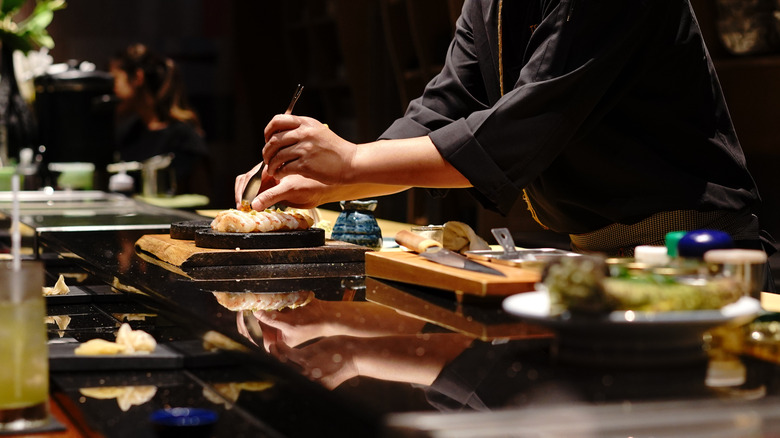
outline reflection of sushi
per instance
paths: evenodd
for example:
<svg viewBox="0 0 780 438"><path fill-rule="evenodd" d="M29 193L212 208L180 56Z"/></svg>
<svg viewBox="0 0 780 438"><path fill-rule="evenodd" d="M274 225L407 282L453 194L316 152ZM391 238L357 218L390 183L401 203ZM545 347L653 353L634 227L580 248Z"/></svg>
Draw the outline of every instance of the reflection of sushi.
<svg viewBox="0 0 780 438"><path fill-rule="evenodd" d="M48 324L56 324L59 330L66 330L68 327L72 319L70 315L55 315L51 316L47 316L44 321Z"/></svg>
<svg viewBox="0 0 780 438"><path fill-rule="evenodd" d="M314 297L313 291L298 291L296 292L268 293L219 292L212 292L219 303L230 310L235 311L252 310L250 311L265 310L281 310L287 308L293 309L308 304Z"/></svg>
<svg viewBox="0 0 780 438"><path fill-rule="evenodd" d="M219 350L234 351L246 351L246 347L234 341L221 333L214 331L208 331L203 336L203 349L207 351L215 351Z"/></svg>
<svg viewBox="0 0 780 438"><path fill-rule="evenodd" d="M131 313L113 313L112 316L121 322L140 321L146 321L146 317L155 317L155 314Z"/></svg>
<svg viewBox="0 0 780 438"><path fill-rule="evenodd" d="M273 386L273 382L265 381L249 381L247 382L240 382L218 383L212 384L213 388L203 387L203 397L215 404L226 404L227 408L231 408L228 403L236 403L242 390L247 391L263 391Z"/></svg>
<svg viewBox="0 0 780 438"><path fill-rule="evenodd" d="M119 407L123 412L128 411L133 405L141 405L152 399L156 393L157 387L152 385L146 385L142 386L118 386L92 387L80 388L78 392L87 397L103 400L110 399L116 399Z"/></svg>
<svg viewBox="0 0 780 438"><path fill-rule="evenodd" d="M65 332L67 329L72 319L69 315L55 315L53 316L47 316L45 320L46 324L56 324L59 330L57 332L59 337L63 337Z"/></svg>

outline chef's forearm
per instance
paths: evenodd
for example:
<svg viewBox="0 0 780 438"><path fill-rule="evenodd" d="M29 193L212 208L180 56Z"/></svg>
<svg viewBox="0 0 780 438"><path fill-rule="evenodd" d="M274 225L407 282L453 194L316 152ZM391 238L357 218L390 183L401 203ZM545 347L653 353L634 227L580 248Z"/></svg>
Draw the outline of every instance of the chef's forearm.
<svg viewBox="0 0 780 438"><path fill-rule="evenodd" d="M410 186L386 184L366 183L356 183L337 186L333 186L333 190L325 197L329 198L323 202L337 202L343 200L360 199L394 194L401 192L410 188Z"/></svg>
<svg viewBox="0 0 780 438"><path fill-rule="evenodd" d="M350 172L345 178L347 182L366 182L378 184L415 187L456 188L470 187L471 185L467 179L443 158L428 136L414 138L391 140L382 140L361 145L357 148Z"/></svg>

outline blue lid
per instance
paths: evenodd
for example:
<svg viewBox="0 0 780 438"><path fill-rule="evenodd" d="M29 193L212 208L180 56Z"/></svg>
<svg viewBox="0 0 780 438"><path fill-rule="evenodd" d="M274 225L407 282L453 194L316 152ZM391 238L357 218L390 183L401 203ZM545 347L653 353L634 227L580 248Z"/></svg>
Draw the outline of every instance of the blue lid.
<svg viewBox="0 0 780 438"><path fill-rule="evenodd" d="M697 258L702 258L705 252L714 249L730 249L734 247L733 241L729 234L723 231L715 230L702 229L688 232L679 240L677 247L678 255L682 257Z"/></svg>

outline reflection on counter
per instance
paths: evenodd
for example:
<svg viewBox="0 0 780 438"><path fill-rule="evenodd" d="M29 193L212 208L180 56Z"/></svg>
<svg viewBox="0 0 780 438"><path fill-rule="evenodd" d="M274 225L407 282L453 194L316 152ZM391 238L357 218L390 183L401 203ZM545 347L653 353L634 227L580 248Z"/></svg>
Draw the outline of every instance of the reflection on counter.
<svg viewBox="0 0 780 438"><path fill-rule="evenodd" d="M544 337L551 337L553 333L540 327L523 322L503 311L500 306L500 302L493 298L467 298L455 299L449 292L428 288L411 287L402 283L366 278L366 299L370 301L435 324L450 330L472 336L485 341L501 339ZM464 300L470 304L465 306Z"/></svg>
<svg viewBox="0 0 780 438"><path fill-rule="evenodd" d="M395 307L368 301L352 301L353 295L345 293L346 300L324 300L313 296L304 307L265 310L256 306L257 297L264 294L229 294L233 299L227 307L236 312L238 331L253 343L283 362L293 365L304 375L332 389L358 377L429 386L435 381L448 364L470 347L477 338L489 339L485 332L493 333L492 340L504 342L508 339L538 339L546 346L549 333L505 317L492 330L486 329L490 322L479 323L461 313L460 317L466 328L468 320L483 328L451 332L449 323L457 312L453 311L437 320L431 317L445 313L433 310L426 315L416 314L410 307ZM373 298L380 283L368 278L365 284L349 283L347 290L364 289L367 298ZM495 319L494 312L486 312L484 320ZM427 307L421 304L419 310Z"/></svg>
<svg viewBox="0 0 780 438"><path fill-rule="evenodd" d="M243 382L237 382L215 383L208 387L204 387L203 392L203 397L215 404L224 404L226 409L230 409L237 401L242 391L264 391L272 387L274 383L270 381L245 381Z"/></svg>
<svg viewBox="0 0 780 438"><path fill-rule="evenodd" d="M214 428L215 436L262 436L264 430L256 422L246 421L247 413L240 409L226 409L223 403L215 403L204 397L205 386L198 379L173 371L144 371L120 373L105 371L86 375L82 373L69 375L59 374L54 376L55 383L61 390L68 403L72 400L84 416L83 420L95 433L105 436L156 436L150 418L151 414L157 410L174 406L195 406L214 410L220 417Z"/></svg>
<svg viewBox="0 0 780 438"><path fill-rule="evenodd" d="M268 311L276 311L288 308L293 309L304 306L313 300L315 295L313 291L305 290L301 291L268 293L236 292L212 292L219 304L232 311L241 311L246 310L259 311L263 310Z"/></svg>
<svg viewBox="0 0 780 438"><path fill-rule="evenodd" d="M752 367L728 367L727 355L715 352L716 345L710 342L713 364L704 361L628 367L612 366L597 367L576 365L558 360L551 331L529 324L503 312L498 301L487 299L454 300L450 293L369 278L359 282L351 281L347 290L362 290L366 301L346 292L324 299L316 295L301 307L264 310L252 305L260 294L245 294L247 305L233 306L238 332L263 351L328 389L347 393L382 382L395 385L395 392L405 385L423 395L430 408L444 411L468 409L485 410L564 403L572 404L677 397L707 398L714 396L737 399L767 395L766 387L744 377L754 372ZM230 296L237 300L242 294L235 293Z"/></svg>
<svg viewBox="0 0 780 438"><path fill-rule="evenodd" d="M378 379L427 385L431 383L443 366L472 342L472 337L454 333L420 333L426 322L369 302L339 301L325 301L314 298L308 305L294 309L275 311L258 310L253 312L244 311L238 322L245 325L238 330L279 360L300 367L302 373L329 388L336 388L346 381L358 376L370 377Z"/></svg>
<svg viewBox="0 0 780 438"><path fill-rule="evenodd" d="M141 405L151 400L157 392L157 387L153 385L145 385L141 386L112 386L96 387L80 388L79 391L84 396L100 400L105 400L116 399L117 404L121 411L126 412L133 406Z"/></svg>

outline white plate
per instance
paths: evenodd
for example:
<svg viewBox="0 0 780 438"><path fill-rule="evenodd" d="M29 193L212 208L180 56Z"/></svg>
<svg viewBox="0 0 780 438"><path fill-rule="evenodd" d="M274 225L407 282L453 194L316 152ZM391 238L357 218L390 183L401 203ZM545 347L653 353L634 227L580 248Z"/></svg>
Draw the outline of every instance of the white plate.
<svg viewBox="0 0 780 438"><path fill-rule="evenodd" d="M570 328L599 330L608 328L613 329L619 327L623 329L644 331L656 328L670 328L705 329L743 318L751 318L763 312L759 301L749 297L740 298L737 302L728 305L719 310L652 312L617 311L601 316L574 316L567 313L554 316L550 314L550 299L547 291L540 290L513 295L506 298L503 302L503 309L509 313L535 323L553 328L563 329Z"/></svg>
<svg viewBox="0 0 780 438"><path fill-rule="evenodd" d="M642 367L680 365L705 361L708 356L703 348L705 331L727 323L747 323L763 312L759 302L753 298L745 297L719 310L651 312L616 311L603 315L574 315L567 313L554 316L550 314L550 299L547 291L534 291L510 296L503 301L503 309L529 323L550 329L556 334L554 350L560 360L584 365Z"/></svg>

